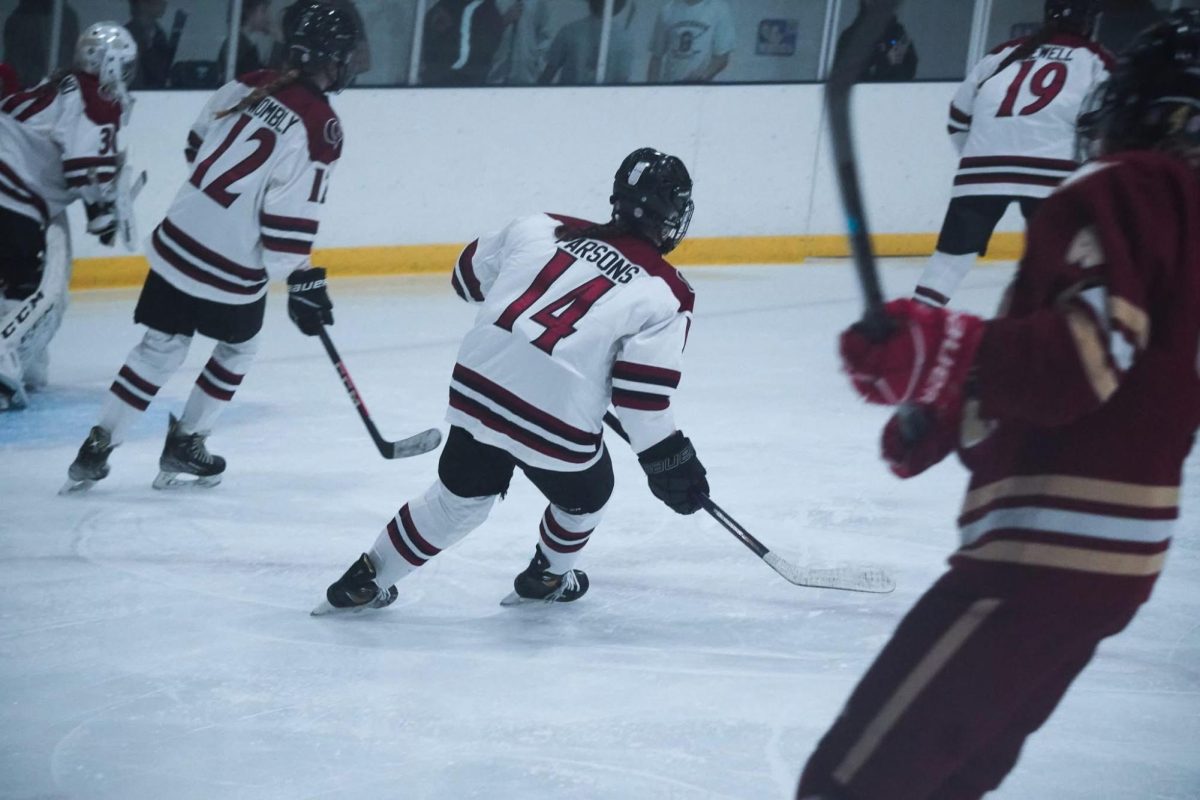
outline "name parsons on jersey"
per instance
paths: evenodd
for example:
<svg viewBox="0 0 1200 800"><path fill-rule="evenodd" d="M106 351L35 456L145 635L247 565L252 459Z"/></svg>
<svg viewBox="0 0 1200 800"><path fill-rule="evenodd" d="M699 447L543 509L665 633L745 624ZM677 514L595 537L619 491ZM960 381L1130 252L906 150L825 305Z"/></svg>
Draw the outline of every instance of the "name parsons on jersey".
<svg viewBox="0 0 1200 800"><path fill-rule="evenodd" d="M247 113L256 118L282 135L286 133L291 127L300 122L300 118L284 106L268 96L261 100L249 109Z"/></svg>
<svg viewBox="0 0 1200 800"><path fill-rule="evenodd" d="M602 242L584 238L572 240L561 245L561 249L573 254L579 259L594 263L604 275L617 283L626 284L641 272L641 268L625 259L619 252Z"/></svg>

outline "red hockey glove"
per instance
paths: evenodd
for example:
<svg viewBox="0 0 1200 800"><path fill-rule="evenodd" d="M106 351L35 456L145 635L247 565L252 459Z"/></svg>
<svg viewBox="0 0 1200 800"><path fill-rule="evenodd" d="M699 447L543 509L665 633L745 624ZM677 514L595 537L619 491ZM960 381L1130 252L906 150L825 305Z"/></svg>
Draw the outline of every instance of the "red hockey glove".
<svg viewBox="0 0 1200 800"><path fill-rule="evenodd" d="M957 408L937 410L931 407L913 406L922 416L924 427L920 435L914 438L904 430L904 424L901 419L902 410L893 415L885 426L881 439L881 452L892 473L903 479L918 475L945 458L956 446L959 423Z"/></svg>
<svg viewBox="0 0 1200 800"><path fill-rule="evenodd" d="M959 405L964 384L984 330L984 321L975 316L953 312L908 299L896 299L885 305L885 313L897 324L896 329L883 341L872 341L858 325L851 326L840 336L840 350L844 370L850 377L856 391L871 403L890 405L910 403L931 407L935 415Z"/></svg>

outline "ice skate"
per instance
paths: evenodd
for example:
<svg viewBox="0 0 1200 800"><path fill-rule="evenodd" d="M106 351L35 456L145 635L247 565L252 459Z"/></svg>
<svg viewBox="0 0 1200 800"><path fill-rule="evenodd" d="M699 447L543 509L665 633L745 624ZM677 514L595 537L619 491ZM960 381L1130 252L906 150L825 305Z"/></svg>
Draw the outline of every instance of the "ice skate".
<svg viewBox="0 0 1200 800"><path fill-rule="evenodd" d="M312 610L311 615L316 616L340 613L357 613L367 609L378 609L388 606L396 600L398 592L394 584L385 590L375 582L376 571L368 556L364 553L357 559L340 579L328 587L325 600Z"/></svg>
<svg viewBox="0 0 1200 800"><path fill-rule="evenodd" d="M186 434L179 431L179 419L170 414L169 429L159 464L161 470L153 483L154 489L187 488L210 488L220 483L226 464L224 458L210 454L205 445L207 434L198 433ZM187 478L182 475L194 477Z"/></svg>
<svg viewBox="0 0 1200 800"><path fill-rule="evenodd" d="M110 470L107 460L114 447L111 442L111 433L101 426L94 426L80 448L76 458L68 470L68 480L60 490L59 494L66 494L85 491L89 489L98 481L107 476Z"/></svg>
<svg viewBox="0 0 1200 800"><path fill-rule="evenodd" d="M583 596L589 588L588 576L582 570L572 569L561 575L548 572L549 563L539 545L528 567L514 579L514 591L501 601L501 605L508 606L529 603L573 602Z"/></svg>

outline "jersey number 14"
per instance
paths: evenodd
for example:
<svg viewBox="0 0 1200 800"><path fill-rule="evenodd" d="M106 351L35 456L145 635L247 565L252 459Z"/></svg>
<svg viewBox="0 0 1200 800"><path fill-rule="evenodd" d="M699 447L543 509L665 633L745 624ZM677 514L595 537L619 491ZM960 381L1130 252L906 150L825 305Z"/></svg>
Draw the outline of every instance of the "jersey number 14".
<svg viewBox="0 0 1200 800"><path fill-rule="evenodd" d="M612 289L615 284L607 278L598 276L576 287L542 307L530 316L530 320L544 328L543 332L530 342L550 355L559 342L577 331L576 325L600 297ZM494 324L511 333L516 320L547 293L552 284L576 262L576 257L559 249L555 255L541 270L530 286L508 306Z"/></svg>

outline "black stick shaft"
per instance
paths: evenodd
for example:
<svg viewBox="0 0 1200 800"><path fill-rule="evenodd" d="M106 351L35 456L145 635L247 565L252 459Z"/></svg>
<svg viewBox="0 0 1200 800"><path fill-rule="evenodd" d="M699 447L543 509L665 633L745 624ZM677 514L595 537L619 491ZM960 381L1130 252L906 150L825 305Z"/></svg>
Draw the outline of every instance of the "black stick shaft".
<svg viewBox="0 0 1200 800"><path fill-rule="evenodd" d="M319 330L319 337L345 388L377 448L387 457L391 457L385 451L387 443L383 439L372 419L341 357L328 334L326 329L323 325Z"/></svg>

